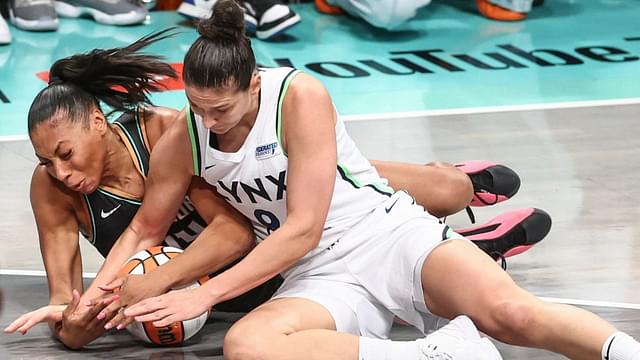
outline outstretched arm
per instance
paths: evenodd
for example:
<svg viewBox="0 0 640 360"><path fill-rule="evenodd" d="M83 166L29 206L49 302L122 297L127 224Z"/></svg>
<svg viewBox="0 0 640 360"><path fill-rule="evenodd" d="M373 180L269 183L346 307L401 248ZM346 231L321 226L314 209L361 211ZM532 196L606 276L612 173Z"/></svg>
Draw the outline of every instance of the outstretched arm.
<svg viewBox="0 0 640 360"><path fill-rule="evenodd" d="M149 177L145 184L145 194L143 203L130 224L113 246L94 281L82 298L87 299L93 299L105 294L98 286L107 284L116 279L119 271L128 258L138 251L161 243L179 208L190 185L193 172L189 143L186 126L185 113L181 111L175 123L158 141L152 152Z"/></svg>
<svg viewBox="0 0 640 360"><path fill-rule="evenodd" d="M194 205L208 225L193 243L186 249L184 253L145 275L131 275L125 278L119 279L103 289L108 291L120 286L118 294L121 300L108 307L102 315L106 317L111 311L115 311L118 307L135 303L144 299L162 294L174 287L187 284L205 275L218 271L248 253L255 246L255 239L252 231L246 219L232 208L219 196L213 187L207 184L200 178L194 178L189 194ZM126 319L122 314L118 315L105 326L108 328L116 327L122 328L127 326L133 319Z"/></svg>
<svg viewBox="0 0 640 360"><path fill-rule="evenodd" d="M80 348L104 333L103 323L94 322L95 314L104 308L105 302L92 307L79 307L79 291L82 291L82 267L78 241L78 223L74 209L78 205L76 195L48 175L44 166L37 166L32 177L30 198L37 225L41 252L47 275L50 296L49 305L21 316L4 329L9 333L18 331L24 334L32 327L41 322L48 322L53 335L69 348Z"/></svg>
<svg viewBox="0 0 640 360"><path fill-rule="evenodd" d="M126 315L148 314L135 319L139 321L157 320L154 325L161 326L175 321L196 317L212 305L239 295L253 288L288 268L318 245L330 204L336 173L336 163L335 114L329 96L323 86L316 80L301 73L294 78L285 97L283 108L283 146L288 150L287 217L282 226L273 232L239 263L199 288L191 291L175 291L159 297L148 299L125 310Z"/></svg>

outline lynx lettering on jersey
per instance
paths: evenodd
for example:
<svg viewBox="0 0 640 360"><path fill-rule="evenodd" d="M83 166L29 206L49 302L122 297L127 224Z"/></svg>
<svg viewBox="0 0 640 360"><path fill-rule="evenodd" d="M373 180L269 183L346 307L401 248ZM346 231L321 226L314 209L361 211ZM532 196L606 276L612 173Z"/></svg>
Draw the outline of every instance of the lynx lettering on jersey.
<svg viewBox="0 0 640 360"><path fill-rule="evenodd" d="M232 196L236 203L242 204L243 202L242 193L253 205L258 203L256 196L268 201L282 200L286 189L286 170L282 170L278 175L277 178L271 175L268 175L263 178L254 178L254 184L250 185L239 181L233 181L229 184L222 181L223 180L218 181L219 188ZM220 195L228 201L232 201L221 192Z"/></svg>

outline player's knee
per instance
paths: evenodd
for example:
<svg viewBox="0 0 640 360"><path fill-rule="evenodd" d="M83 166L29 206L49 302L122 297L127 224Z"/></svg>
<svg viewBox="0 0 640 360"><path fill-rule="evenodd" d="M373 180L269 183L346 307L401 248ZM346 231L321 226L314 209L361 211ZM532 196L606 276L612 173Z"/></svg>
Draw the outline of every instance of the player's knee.
<svg viewBox="0 0 640 360"><path fill-rule="evenodd" d="M267 360L272 358L269 352L270 346L266 343L264 334L260 335L251 325L238 322L229 329L224 338L223 345L224 358L230 360Z"/></svg>
<svg viewBox="0 0 640 360"><path fill-rule="evenodd" d="M431 166L439 169L440 174L439 185L439 190L441 194L437 209L429 209L435 216L447 216L463 209L469 205L473 196L473 185L468 175L452 165L440 162L432 162L426 165Z"/></svg>
<svg viewBox="0 0 640 360"><path fill-rule="evenodd" d="M452 213L461 210L469 205L473 196L473 185L468 175L457 168L453 167L447 171L447 178L446 182L448 191L450 194L450 201L449 206Z"/></svg>
<svg viewBox="0 0 640 360"><path fill-rule="evenodd" d="M532 333L537 328L536 323L536 314L538 309L538 305L529 301L517 299L502 299L489 306L488 321L482 327L493 337L505 342L516 345L525 345L529 344Z"/></svg>

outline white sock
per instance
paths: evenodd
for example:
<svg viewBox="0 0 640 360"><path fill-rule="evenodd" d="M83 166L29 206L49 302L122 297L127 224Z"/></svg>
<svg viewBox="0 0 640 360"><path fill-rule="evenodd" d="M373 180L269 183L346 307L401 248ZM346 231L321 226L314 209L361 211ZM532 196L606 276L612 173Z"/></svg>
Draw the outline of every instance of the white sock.
<svg viewBox="0 0 640 360"><path fill-rule="evenodd" d="M417 341L395 341L363 337L359 337L359 360L420 360L420 350Z"/></svg>
<svg viewBox="0 0 640 360"><path fill-rule="evenodd" d="M603 346L602 353L602 360L640 360L640 343L627 334L622 332L616 332L607 338Z"/></svg>

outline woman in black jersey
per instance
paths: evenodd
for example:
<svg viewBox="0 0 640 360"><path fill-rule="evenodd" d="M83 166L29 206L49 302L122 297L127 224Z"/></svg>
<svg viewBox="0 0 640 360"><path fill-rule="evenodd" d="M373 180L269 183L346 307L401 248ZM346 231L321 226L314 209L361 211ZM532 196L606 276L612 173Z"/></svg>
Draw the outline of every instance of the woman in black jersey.
<svg viewBox="0 0 640 360"><path fill-rule="evenodd" d="M94 51L60 60L51 67L49 85L37 95L29 112L29 133L36 153L40 161L32 177L31 200L38 228L42 255L47 273L50 293L50 305L20 318L8 330L25 332L38 321L48 321L54 335L70 348L80 348L104 333L104 325L114 314L113 310L99 322L92 319L110 303L104 302L92 307L80 303L80 294L73 289L82 290L82 265L77 233L82 233L103 256L107 256L121 234L126 230L141 204L148 172L150 153L179 113L175 110L150 105L146 94L159 88L156 78L175 75L172 69L157 57L136 52L167 34L159 33L140 40L125 48ZM165 244L185 249L207 225L213 223L216 235L205 243L197 241L180 257L150 274L128 279L131 288L139 289L126 300L130 303L165 292L172 286L190 281L204 274L219 271L248 252L254 245L254 239L244 219L219 198L215 190L199 178L194 178L189 186L189 191L180 207L166 217L174 220L169 228L155 229L155 236L163 239ZM467 206L473 194L469 176L449 165L434 163L431 167L378 161L376 167L396 187L409 189L421 203L440 216L445 216ZM281 282L278 277L271 282L239 298L217 306L219 310L248 311L268 299ZM100 102L122 113L115 121L109 123ZM87 292L93 297L101 293L93 284ZM133 252L156 244L141 243ZM516 245L510 242L503 252Z"/></svg>
<svg viewBox="0 0 640 360"><path fill-rule="evenodd" d="M105 332L102 323L91 321L104 306L87 307L79 303L79 293L72 289L82 290L82 264L77 233L82 233L103 256L107 255L140 206L144 192L150 152L173 121L178 111L167 108L148 106L147 92L158 89L157 77L176 76L171 67L153 56L136 54L138 50L164 34L158 34L138 41L127 48L95 51L60 60L51 67L49 85L37 95L29 112L29 134L40 163L34 170L31 187L31 202L37 224L42 256L47 273L51 306L40 311L40 316L46 311L53 335L70 348L80 348ZM166 244L185 248L207 224L219 222L225 224L216 228L218 242L196 243L186 253L185 259L174 262L161 272L144 276L149 294L161 293L168 290L170 286L191 281L199 274L213 273L249 251L254 242L244 219L215 194L216 190L195 179L185 200L167 219L175 218L170 228L156 229L162 234ZM117 120L110 124L102 110L99 101L123 113ZM153 281L155 275L162 276L162 281ZM18 330L26 331L30 324Z"/></svg>

